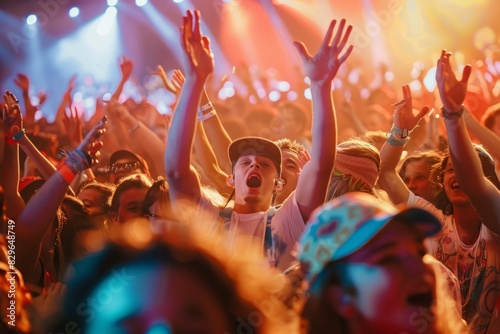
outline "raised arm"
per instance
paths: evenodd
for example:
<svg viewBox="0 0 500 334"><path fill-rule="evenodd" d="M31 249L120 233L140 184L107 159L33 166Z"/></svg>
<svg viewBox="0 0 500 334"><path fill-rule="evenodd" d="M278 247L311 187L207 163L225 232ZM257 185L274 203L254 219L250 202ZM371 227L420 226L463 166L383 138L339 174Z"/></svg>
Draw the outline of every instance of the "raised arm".
<svg viewBox="0 0 500 334"><path fill-rule="evenodd" d="M97 156L99 155L98 151L103 144L98 140L105 130L105 119L94 127L80 144L78 148L67 156L64 162L60 165L58 169L43 185L30 200L16 222L16 239L19 244L24 245L28 245L30 247L20 248L16 255L17 264L29 282L36 282L39 277L40 271L39 260L41 245L47 231L52 225L58 208L61 203L71 181L75 178L76 174L87 168L90 168L96 161Z"/></svg>
<svg viewBox="0 0 500 334"><path fill-rule="evenodd" d="M201 194L199 181L195 173L191 168L191 153L193 146L196 124L197 111L204 84L214 69L213 55L210 49L209 39L201 34L200 23L200 14L197 10L193 13L188 10L186 15L183 19L183 25L180 29L181 33L181 43L183 50L186 78L180 97L176 112L173 117L168 135L167 147L165 151L165 165L167 180L170 187L170 197L174 201L184 198L197 202L200 198Z"/></svg>
<svg viewBox="0 0 500 334"><path fill-rule="evenodd" d="M24 208L24 203L18 191L18 186L20 177L19 158L19 148L14 139L22 132L23 124L20 107L16 98L11 92L6 91L4 98L5 104L2 113L2 130L5 134L5 147L1 161L0 176L0 184L3 189L4 194L7 217L16 220Z"/></svg>
<svg viewBox="0 0 500 334"><path fill-rule="evenodd" d="M463 117L467 127L472 133L487 150L492 156L495 160L500 161L500 138L492 131L483 125L465 108L464 109Z"/></svg>
<svg viewBox="0 0 500 334"><path fill-rule="evenodd" d="M308 219L313 210L324 202L327 188L333 167L336 154L337 136L337 126L331 91L331 84L339 68L353 50L352 44L343 52L352 29L349 25L344 33L346 21L342 19L335 35L334 31L337 21L333 20L330 25L317 54L312 57L303 42L296 41L294 44L300 54L303 64L305 73L311 81L311 88L313 109L312 148L310 153L311 159L304 167L298 181L295 197L304 221Z"/></svg>
<svg viewBox="0 0 500 334"><path fill-rule="evenodd" d="M127 80L129 79L133 69L133 62L129 59L125 57L122 57L120 62L121 78L121 79L115 91L112 96L112 99L114 99L118 100L122 92L124 86Z"/></svg>
<svg viewBox="0 0 500 334"><path fill-rule="evenodd" d="M75 84L76 76L72 76L69 81L66 91L64 93L60 103L56 112L55 121L54 121L57 127L58 133L60 135L65 135L67 132L64 126L64 119L66 111L66 108L70 108L72 104L72 92L74 88Z"/></svg>
<svg viewBox="0 0 500 334"><path fill-rule="evenodd" d="M32 105L29 94L30 83L29 78L26 74L18 73L16 78L14 80L15 84L21 89L24 103L25 106L24 125L27 129L32 130L34 126L35 120L35 113L38 109Z"/></svg>
<svg viewBox="0 0 500 334"><path fill-rule="evenodd" d="M386 192L393 203L398 204L407 202L410 192L406 185L396 171L404 146L409 140L409 135L417 125L420 120L430 109L426 106L416 115L414 115L412 105L412 98L411 91L408 85L402 86L403 98L400 102L396 103L396 107L393 117L393 126L389 133L389 137L382 147L380 152L381 158L381 167L377 185Z"/></svg>
<svg viewBox="0 0 500 334"><path fill-rule="evenodd" d="M450 65L450 54L443 50L437 64L436 79L440 96L444 106L442 110L448 137L448 141L453 167L458 183L469 199L485 226L495 233L500 234L500 192L483 174L481 163L468 135L466 125L462 116L463 110L463 104L467 90L467 84L471 71L471 65L465 66L461 80L457 79Z"/></svg>
<svg viewBox="0 0 500 334"><path fill-rule="evenodd" d="M227 154L227 150L232 140L226 131L216 112L215 108L213 106L205 89L204 88L201 98L200 105L199 118L204 120L200 123L203 127L207 137L210 142L218 162L218 164L224 172L229 173L231 172L231 162L230 162ZM213 113L211 117L206 118L201 115L210 113L209 112ZM206 111L200 111L205 108L210 108Z"/></svg>

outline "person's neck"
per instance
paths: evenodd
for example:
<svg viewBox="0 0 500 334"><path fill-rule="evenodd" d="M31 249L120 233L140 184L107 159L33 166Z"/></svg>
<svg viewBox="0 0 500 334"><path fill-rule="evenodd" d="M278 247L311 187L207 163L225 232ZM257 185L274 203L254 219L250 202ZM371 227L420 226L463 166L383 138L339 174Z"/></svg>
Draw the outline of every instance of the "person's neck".
<svg viewBox="0 0 500 334"><path fill-rule="evenodd" d="M270 206L270 202L269 201L265 202L264 201L254 202L250 202L240 201L242 202L235 201L234 207L234 211L241 214L246 214L259 212L263 212L269 210Z"/></svg>
<svg viewBox="0 0 500 334"><path fill-rule="evenodd" d="M480 231L482 223L480 218L472 207L473 206L454 206L454 213L453 215L459 236L463 243L469 245L473 245L476 241L479 236Z"/></svg>

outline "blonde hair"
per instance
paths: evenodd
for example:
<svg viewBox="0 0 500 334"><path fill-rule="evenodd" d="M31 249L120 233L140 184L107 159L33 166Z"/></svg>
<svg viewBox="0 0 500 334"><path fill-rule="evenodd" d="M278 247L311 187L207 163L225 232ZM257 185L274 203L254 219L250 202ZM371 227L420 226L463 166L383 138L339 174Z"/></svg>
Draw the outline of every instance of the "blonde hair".
<svg viewBox="0 0 500 334"><path fill-rule="evenodd" d="M200 278L213 288L213 292L219 299L233 325L241 324L254 330L253 333L288 333L292 323L282 302L278 297L284 285L284 279L277 273L263 266L263 257L259 256L263 252L234 252L235 256L228 256L223 235L206 227L210 222L178 222L170 224L163 234L155 234L146 219L138 218L125 223L110 234L112 243L102 255L103 259L95 265L91 271L84 273L87 278L75 277L75 281L81 284L74 284L73 288L77 293L67 310L74 312L73 304L77 305L88 296L102 279L117 265L126 265L134 261L140 261L142 257L147 256L149 260L161 262L166 265L189 267L199 271L204 268L205 275ZM79 316L69 313L59 324ZM85 291L79 291L78 286L86 287ZM85 325L82 320L81 326Z"/></svg>
<svg viewBox="0 0 500 334"><path fill-rule="evenodd" d="M362 137L348 139L337 145L337 154L347 155L364 161L371 161L376 170L372 170L367 164L359 168L365 168L366 170L361 169L353 172L355 174L378 174L380 169L380 154L377 148L368 142ZM368 193L374 196L377 196L374 188L360 178L354 176L347 171L342 172L335 168L331 175L326 197L326 201L327 201L340 196L348 192L358 191Z"/></svg>

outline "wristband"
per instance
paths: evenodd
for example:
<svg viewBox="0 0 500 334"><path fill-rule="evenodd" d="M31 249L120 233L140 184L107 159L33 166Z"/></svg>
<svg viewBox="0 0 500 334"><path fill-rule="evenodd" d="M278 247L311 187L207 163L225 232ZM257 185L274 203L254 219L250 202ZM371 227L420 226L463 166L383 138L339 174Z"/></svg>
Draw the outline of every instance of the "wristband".
<svg viewBox="0 0 500 334"><path fill-rule="evenodd" d="M445 120L455 120L461 117L464 111L464 105L462 105L460 109L456 112L450 112L446 111L444 107L441 108L442 115Z"/></svg>
<svg viewBox="0 0 500 334"><path fill-rule="evenodd" d="M57 171L69 185L70 185L76 176L76 173L64 162L58 167Z"/></svg>
<svg viewBox="0 0 500 334"><path fill-rule="evenodd" d="M398 137L397 134L390 132L389 131L386 142L387 141L391 146L403 146L409 141L410 137L402 138Z"/></svg>
<svg viewBox="0 0 500 334"><path fill-rule="evenodd" d="M18 140L23 136L25 135L25 129L23 129L20 131L12 137L13 139L17 141Z"/></svg>
<svg viewBox="0 0 500 334"><path fill-rule="evenodd" d="M215 114L216 116L216 112L213 108L211 111L203 115L199 115L197 120L199 121L197 122L202 122L214 116Z"/></svg>
<svg viewBox="0 0 500 334"><path fill-rule="evenodd" d="M213 104L210 102L208 102L208 103L204 105L199 108L201 113L210 109L214 109Z"/></svg>
<svg viewBox="0 0 500 334"><path fill-rule="evenodd" d="M401 129L397 127L394 123L390 131L388 132L391 133L396 134L399 138L404 139L408 137L410 133L411 132L407 129Z"/></svg>

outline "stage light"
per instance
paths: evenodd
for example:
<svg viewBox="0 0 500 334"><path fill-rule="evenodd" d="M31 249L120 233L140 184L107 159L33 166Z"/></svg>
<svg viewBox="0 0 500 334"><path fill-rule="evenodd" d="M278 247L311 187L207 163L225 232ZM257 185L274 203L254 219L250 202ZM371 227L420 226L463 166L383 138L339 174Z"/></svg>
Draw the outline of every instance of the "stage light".
<svg viewBox="0 0 500 334"><path fill-rule="evenodd" d="M282 92L286 92L290 90L290 84L286 81L280 81L278 84L278 89Z"/></svg>
<svg viewBox="0 0 500 334"><path fill-rule="evenodd" d="M109 7L113 7L117 5L118 1L119 0L107 0L107 4Z"/></svg>
<svg viewBox="0 0 500 334"><path fill-rule="evenodd" d="M269 100L272 102L276 102L280 100L281 96L280 92L276 91L275 92L274 90L269 93Z"/></svg>
<svg viewBox="0 0 500 334"><path fill-rule="evenodd" d="M147 4L148 2L148 0L135 0L135 4L139 7L141 7Z"/></svg>
<svg viewBox="0 0 500 334"><path fill-rule="evenodd" d="M182 0L173 0L174 3L181 3L184 1Z"/></svg>
<svg viewBox="0 0 500 334"><path fill-rule="evenodd" d="M78 7L72 7L69 11L69 16L73 18L77 17L79 15L80 11Z"/></svg>
<svg viewBox="0 0 500 334"><path fill-rule="evenodd" d="M312 97L311 90L310 88L306 88L304 92L304 96L307 100L311 100Z"/></svg>
<svg viewBox="0 0 500 334"><path fill-rule="evenodd" d="M287 94L287 99L290 101L294 101L298 99L298 93L294 91L289 91Z"/></svg>
<svg viewBox="0 0 500 334"><path fill-rule="evenodd" d="M33 14L32 14L28 16L26 21L28 25L32 25L36 23L37 21L37 16Z"/></svg>
<svg viewBox="0 0 500 334"><path fill-rule="evenodd" d="M97 27L97 33L101 36L105 36L109 34L113 27L116 17L117 11L116 7L108 7L105 13L101 19L100 20Z"/></svg>

